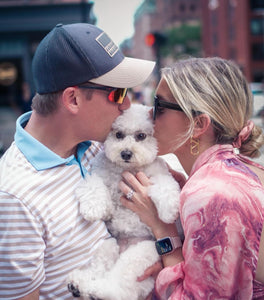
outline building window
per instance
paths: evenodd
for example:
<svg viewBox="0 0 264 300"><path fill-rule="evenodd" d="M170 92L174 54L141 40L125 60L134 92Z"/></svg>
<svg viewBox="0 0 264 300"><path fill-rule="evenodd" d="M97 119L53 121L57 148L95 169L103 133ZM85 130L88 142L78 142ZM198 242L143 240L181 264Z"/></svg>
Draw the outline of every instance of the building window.
<svg viewBox="0 0 264 300"><path fill-rule="evenodd" d="M250 25L251 34L255 36L262 35L264 34L264 18L254 18L256 19L252 19Z"/></svg>
<svg viewBox="0 0 264 300"><path fill-rule="evenodd" d="M235 17L235 7L229 2L228 12L228 16L230 20L233 20Z"/></svg>
<svg viewBox="0 0 264 300"><path fill-rule="evenodd" d="M231 53L229 53L230 59L235 60L237 59L237 52L235 48L230 48L229 52Z"/></svg>
<svg viewBox="0 0 264 300"><path fill-rule="evenodd" d="M228 36L229 36L229 40L231 40L231 41L235 40L236 36L236 31L235 24L233 24L229 27Z"/></svg>
<svg viewBox="0 0 264 300"><path fill-rule="evenodd" d="M213 33L212 38L212 43L214 47L218 46L218 37L217 33Z"/></svg>
<svg viewBox="0 0 264 300"><path fill-rule="evenodd" d="M211 23L213 27L217 27L218 25L218 15L216 11L212 11L211 14Z"/></svg>
<svg viewBox="0 0 264 300"><path fill-rule="evenodd" d="M253 61L264 61L264 44L262 43L255 43L253 44L252 45L252 57Z"/></svg>
<svg viewBox="0 0 264 300"><path fill-rule="evenodd" d="M179 10L182 12L186 11L185 10L185 4L181 3L179 7Z"/></svg>
<svg viewBox="0 0 264 300"><path fill-rule="evenodd" d="M264 74L262 70L254 70L253 73L253 82L263 82L264 84Z"/></svg>
<svg viewBox="0 0 264 300"><path fill-rule="evenodd" d="M190 6L190 10L191 12L195 12L196 8L196 5L195 4L191 4Z"/></svg>
<svg viewBox="0 0 264 300"><path fill-rule="evenodd" d="M254 10L264 9L264 4L263 0L251 0L250 3L251 9Z"/></svg>

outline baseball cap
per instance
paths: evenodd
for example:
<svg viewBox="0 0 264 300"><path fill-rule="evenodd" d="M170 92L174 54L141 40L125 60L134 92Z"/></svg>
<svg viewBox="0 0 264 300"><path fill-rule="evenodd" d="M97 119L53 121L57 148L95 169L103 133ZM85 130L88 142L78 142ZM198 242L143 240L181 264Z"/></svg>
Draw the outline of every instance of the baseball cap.
<svg viewBox="0 0 264 300"><path fill-rule="evenodd" d="M64 25L59 24L48 33L40 43L35 53L32 64L32 69L36 91L41 94L56 92L64 89L70 86L74 86L88 81L102 85L120 88L128 88L136 86L142 83L149 77L155 66L155 62L136 58L125 57L108 35L101 29L93 25L86 23L77 23Z"/></svg>

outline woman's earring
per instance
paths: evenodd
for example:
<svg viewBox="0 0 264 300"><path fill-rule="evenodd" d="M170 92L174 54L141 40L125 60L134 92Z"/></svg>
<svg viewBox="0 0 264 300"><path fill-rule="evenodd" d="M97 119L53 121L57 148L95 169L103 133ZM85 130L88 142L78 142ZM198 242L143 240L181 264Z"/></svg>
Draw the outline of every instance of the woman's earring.
<svg viewBox="0 0 264 300"><path fill-rule="evenodd" d="M190 153L195 156L198 155L199 155L199 139L194 139L196 138L191 137L190 144Z"/></svg>

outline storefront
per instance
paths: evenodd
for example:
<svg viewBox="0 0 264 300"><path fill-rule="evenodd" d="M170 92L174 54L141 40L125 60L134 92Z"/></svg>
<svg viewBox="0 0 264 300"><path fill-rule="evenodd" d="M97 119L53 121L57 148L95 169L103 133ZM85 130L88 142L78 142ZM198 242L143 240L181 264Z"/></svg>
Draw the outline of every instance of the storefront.
<svg viewBox="0 0 264 300"><path fill-rule="evenodd" d="M41 39L58 23L62 24L83 22L95 24L95 19L92 10L93 3L86 1L75 1L69 2L49 1L49 4L40 4L35 1L26 1L26 4L19 4L24 1L10 1L10 5L4 5L0 4L0 106L11 106L15 108L23 106L24 97L34 94L34 89L33 80L31 72L31 63L36 48Z"/></svg>

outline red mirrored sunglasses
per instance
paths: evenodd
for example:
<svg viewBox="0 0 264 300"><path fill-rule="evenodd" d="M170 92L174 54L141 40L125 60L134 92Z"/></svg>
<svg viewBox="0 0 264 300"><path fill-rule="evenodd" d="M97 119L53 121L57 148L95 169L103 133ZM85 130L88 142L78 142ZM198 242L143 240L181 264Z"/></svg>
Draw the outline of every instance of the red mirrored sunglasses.
<svg viewBox="0 0 264 300"><path fill-rule="evenodd" d="M108 96L108 100L111 102L119 104L122 104L126 96L127 92L127 88L115 88L104 86L94 86L84 85L80 85L79 88L89 89L100 90L108 91L109 92Z"/></svg>

